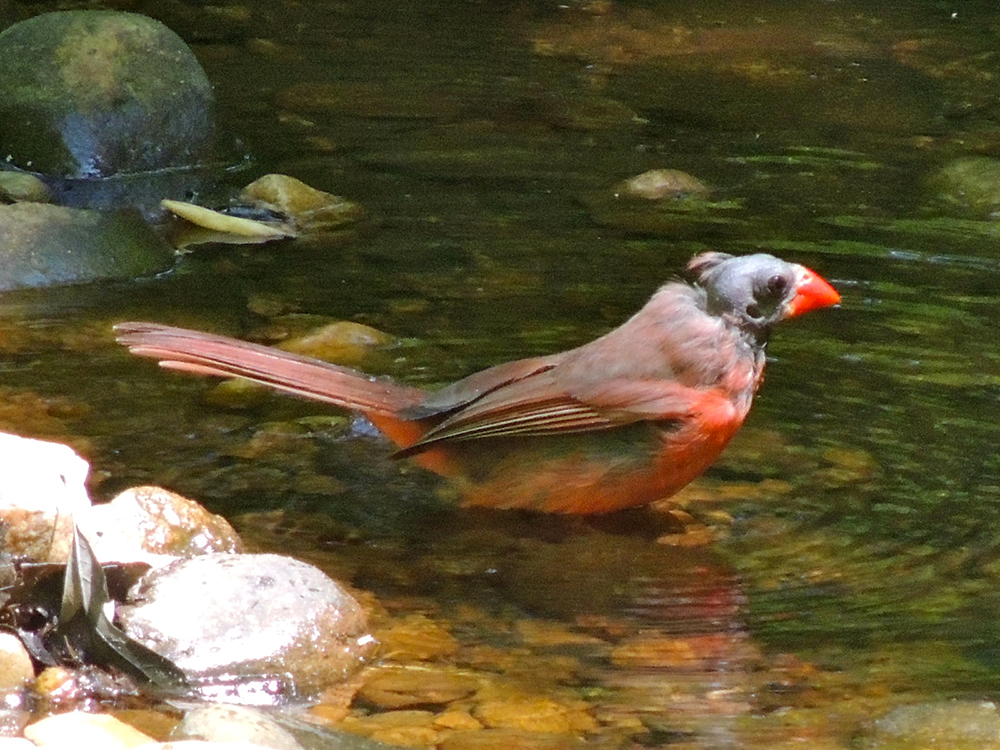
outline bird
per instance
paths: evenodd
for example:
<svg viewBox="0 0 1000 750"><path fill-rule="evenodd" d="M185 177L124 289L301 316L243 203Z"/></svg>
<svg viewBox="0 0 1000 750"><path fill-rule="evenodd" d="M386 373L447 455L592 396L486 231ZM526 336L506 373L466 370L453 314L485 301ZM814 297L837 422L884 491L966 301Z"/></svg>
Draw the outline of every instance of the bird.
<svg viewBox="0 0 1000 750"><path fill-rule="evenodd" d="M125 322L115 326L118 341L136 355L157 359L163 368L205 375L244 378L286 392L359 412L396 446L395 458L407 458L455 482L464 505L590 515L643 506L674 494L709 468L744 421L764 376L766 344L773 325L816 309L839 305L840 295L828 282L810 268L763 253L738 256L712 251L695 255L686 266L690 281L677 278L662 285L641 309L617 328L575 349L498 364L431 392L359 371L242 340L148 322Z"/></svg>

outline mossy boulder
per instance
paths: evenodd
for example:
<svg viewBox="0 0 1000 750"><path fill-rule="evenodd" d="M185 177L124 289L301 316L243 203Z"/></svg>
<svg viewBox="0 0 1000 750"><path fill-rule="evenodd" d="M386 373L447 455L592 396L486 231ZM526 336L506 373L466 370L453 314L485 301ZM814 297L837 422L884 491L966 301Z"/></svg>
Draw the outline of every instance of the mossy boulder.
<svg viewBox="0 0 1000 750"><path fill-rule="evenodd" d="M124 279L153 275L171 268L174 260L173 249L145 222L137 211L130 209L108 212L75 209L38 203L19 203L0 207L0 291L22 288L86 282L102 279Z"/></svg>
<svg viewBox="0 0 1000 750"><path fill-rule="evenodd" d="M214 134L213 90L202 67L186 44L163 24L142 15L109 11L69 11L46 13L11 26L0 35L0 157L19 168L41 174L74 178L89 178L189 166L203 160L210 152Z"/></svg>

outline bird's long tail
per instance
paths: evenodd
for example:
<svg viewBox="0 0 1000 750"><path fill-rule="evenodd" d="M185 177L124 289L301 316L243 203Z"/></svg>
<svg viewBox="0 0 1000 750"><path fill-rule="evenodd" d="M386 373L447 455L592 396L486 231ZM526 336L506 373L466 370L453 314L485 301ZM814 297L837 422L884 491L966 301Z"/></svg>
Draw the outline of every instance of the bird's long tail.
<svg viewBox="0 0 1000 750"><path fill-rule="evenodd" d="M372 377L360 372L307 357L227 337L147 322L126 322L115 326L118 341L136 355L154 358L165 368L210 376L239 377L270 386L278 390L358 411L367 417L392 441L403 448L415 442L426 429L422 424L398 418L400 410L415 405L427 395L423 390Z"/></svg>

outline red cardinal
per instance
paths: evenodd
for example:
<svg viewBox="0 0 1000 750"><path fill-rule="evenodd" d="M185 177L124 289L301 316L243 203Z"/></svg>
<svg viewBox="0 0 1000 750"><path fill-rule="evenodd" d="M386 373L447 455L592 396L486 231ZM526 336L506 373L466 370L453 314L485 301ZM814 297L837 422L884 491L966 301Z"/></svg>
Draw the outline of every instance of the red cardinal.
<svg viewBox="0 0 1000 750"><path fill-rule="evenodd" d="M431 393L295 354L224 337L149 323L126 322L115 327L120 341L136 354L159 359L162 367L209 375L243 377L295 394L359 411L401 449L394 456L412 458L427 468L456 479L469 505L591 515L641 505L672 495L707 469L744 421L763 376L766 341L773 323L840 302L839 294L812 270L765 254L737 257L714 252L697 255L687 264L695 283L670 282L660 288L637 314L597 340L565 352L515 361L489 368Z"/></svg>

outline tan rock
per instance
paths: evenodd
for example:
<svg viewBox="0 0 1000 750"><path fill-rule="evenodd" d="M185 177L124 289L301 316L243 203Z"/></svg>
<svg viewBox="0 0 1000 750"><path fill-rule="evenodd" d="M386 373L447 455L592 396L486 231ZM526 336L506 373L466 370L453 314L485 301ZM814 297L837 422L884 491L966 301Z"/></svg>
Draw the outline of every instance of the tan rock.
<svg viewBox="0 0 1000 750"><path fill-rule="evenodd" d="M447 704L472 694L478 687L478 679L454 669L418 666L414 667L390 667L374 670L359 692L361 698L383 708L401 708L409 706Z"/></svg>
<svg viewBox="0 0 1000 750"><path fill-rule="evenodd" d="M514 627L524 643L532 646L551 647L573 645L600 645L603 641L591 635L572 630L564 624L551 621L530 619L532 620L519 620Z"/></svg>
<svg viewBox="0 0 1000 750"><path fill-rule="evenodd" d="M468 712L461 710L450 710L437 715L434 720L434 727L441 729L464 730L481 730L484 726Z"/></svg>
<svg viewBox="0 0 1000 750"><path fill-rule="evenodd" d="M82 529L91 543L98 558L103 561L125 562L144 559L148 555L168 555L186 557L216 552L236 553L242 550L242 543L237 533L223 517L211 513L198 503L168 490L152 486L142 486L125 490L108 503L93 506L78 519Z"/></svg>
<svg viewBox="0 0 1000 750"><path fill-rule="evenodd" d="M279 348L295 353L313 357L338 364L347 365L356 365L362 363L374 349L395 344L395 338L388 334L366 325L349 321L336 321L281 344Z"/></svg>
<svg viewBox="0 0 1000 750"><path fill-rule="evenodd" d="M452 655L458 650L459 645L456 639L443 627L420 613L405 618L388 627L375 633L376 638L382 645L384 658L399 662L418 661L427 661Z"/></svg>
<svg viewBox="0 0 1000 750"><path fill-rule="evenodd" d="M440 737L438 730L433 727L434 715L430 711L409 710L399 710L363 717L347 717L340 723L339 729L364 735L388 744L409 746L428 747L436 744Z"/></svg>
<svg viewBox="0 0 1000 750"><path fill-rule="evenodd" d="M10 633L0 631L0 691L16 690L24 686L34 678L34 669L30 657L20 639Z"/></svg>
<svg viewBox="0 0 1000 750"><path fill-rule="evenodd" d="M615 191L620 197L655 201L662 200L674 200L691 196L704 198L710 194L711 188L691 175L677 169L653 169L628 179L616 186Z"/></svg>
<svg viewBox="0 0 1000 750"><path fill-rule="evenodd" d="M303 231L314 232L333 230L354 224L364 217L364 211L361 206L345 199L316 189L292 177L278 174L269 174L248 185L243 192L243 199L256 202L290 216Z"/></svg>
<svg viewBox="0 0 1000 750"><path fill-rule="evenodd" d="M64 747L97 748L104 750L124 750L137 747L153 741L150 737L107 714L93 714L77 711L50 716L26 727L24 731L25 737L40 746L56 745Z"/></svg>
<svg viewBox="0 0 1000 750"><path fill-rule="evenodd" d="M475 707L473 715L487 727L517 729L533 732L558 733L574 733L595 731L599 725L587 711L587 705L581 701L562 703L547 697L525 696L506 699L484 701Z"/></svg>
<svg viewBox="0 0 1000 750"><path fill-rule="evenodd" d="M582 750L587 746L584 740L572 735L537 733L511 729L487 729L480 731L460 731L449 734L438 746L439 750Z"/></svg>
<svg viewBox="0 0 1000 750"><path fill-rule="evenodd" d="M684 668L698 667L710 661L733 656L735 650L742 648L741 644L728 635L711 635L680 637L670 637L657 634L635 636L625 641L612 650L610 657L613 664L623 667Z"/></svg>

